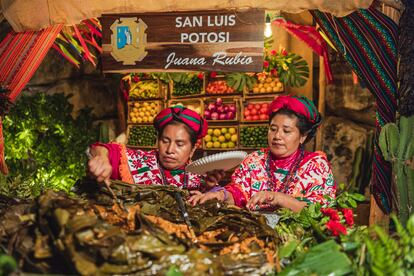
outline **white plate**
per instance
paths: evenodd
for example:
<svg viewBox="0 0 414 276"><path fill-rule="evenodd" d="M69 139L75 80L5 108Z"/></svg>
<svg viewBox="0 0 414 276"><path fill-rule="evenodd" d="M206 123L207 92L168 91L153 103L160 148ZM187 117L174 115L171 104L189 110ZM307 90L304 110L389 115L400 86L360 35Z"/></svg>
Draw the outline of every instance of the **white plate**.
<svg viewBox="0 0 414 276"><path fill-rule="evenodd" d="M223 152L215 154L201 158L186 166L186 171L196 174L202 175L209 171L218 170L222 170L226 171L235 167L241 163L247 155L247 153L243 151L226 151L228 152Z"/></svg>

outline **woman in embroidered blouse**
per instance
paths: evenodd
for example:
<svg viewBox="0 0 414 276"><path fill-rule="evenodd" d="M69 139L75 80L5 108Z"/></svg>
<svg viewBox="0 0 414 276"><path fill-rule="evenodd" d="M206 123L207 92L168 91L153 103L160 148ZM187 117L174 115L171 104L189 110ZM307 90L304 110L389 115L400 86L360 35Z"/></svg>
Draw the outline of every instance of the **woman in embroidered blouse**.
<svg viewBox="0 0 414 276"><path fill-rule="evenodd" d="M330 166L323 152L305 152L303 145L314 136L317 128L321 121L321 117L313 103L305 97L299 96L280 96L271 103L269 113L268 147L249 154L232 176L232 182L221 191L198 194L196 198L191 199L193 204L202 203L211 199L216 199L254 210L263 209L273 209L279 207L289 208L295 211L299 211L308 203L317 202L326 203L325 195L335 197L336 188Z"/></svg>
<svg viewBox="0 0 414 276"><path fill-rule="evenodd" d="M152 185L173 185L182 188L186 188L190 190L204 190L215 186L224 175L224 171L216 171L208 173L206 177L184 172L185 166L191 158L196 148L197 139L203 138L207 132L207 122L195 112L182 106L175 106L161 111L154 120L154 126L158 132L158 149L146 152L141 150L127 148L123 145L114 143L106 144L97 143L91 146L91 153L92 157L88 163L89 174L97 179L98 182L107 182L111 179L118 179L130 183Z"/></svg>

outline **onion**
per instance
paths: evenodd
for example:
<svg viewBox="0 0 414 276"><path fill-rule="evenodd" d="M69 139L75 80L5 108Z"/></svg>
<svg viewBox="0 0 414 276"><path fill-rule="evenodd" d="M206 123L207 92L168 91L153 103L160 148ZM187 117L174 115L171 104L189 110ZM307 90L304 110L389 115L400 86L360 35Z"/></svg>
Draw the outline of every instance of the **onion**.
<svg viewBox="0 0 414 276"><path fill-rule="evenodd" d="M234 104L230 104L232 105L229 105L228 111L231 112L236 113L236 108Z"/></svg>
<svg viewBox="0 0 414 276"><path fill-rule="evenodd" d="M226 119L229 120L233 120L235 117L235 113L232 112L228 112L226 115Z"/></svg>
<svg viewBox="0 0 414 276"><path fill-rule="evenodd" d="M208 110L212 112L216 110L216 107L214 103L209 103L207 109Z"/></svg>
<svg viewBox="0 0 414 276"><path fill-rule="evenodd" d="M216 106L220 106L224 103L223 102L222 98L217 98L216 100L216 104L215 102Z"/></svg>
<svg viewBox="0 0 414 276"><path fill-rule="evenodd" d="M221 114L222 113L224 113L224 107L222 106L220 106L216 108L216 111Z"/></svg>
<svg viewBox="0 0 414 276"><path fill-rule="evenodd" d="M224 112L228 112L229 111L229 107L230 106L226 105L224 107Z"/></svg>
<svg viewBox="0 0 414 276"><path fill-rule="evenodd" d="M227 119L227 115L223 113L219 115L219 119L222 120L223 120Z"/></svg>
<svg viewBox="0 0 414 276"><path fill-rule="evenodd" d="M209 110L205 110L204 113L204 118L208 120L211 118L211 112Z"/></svg>
<svg viewBox="0 0 414 276"><path fill-rule="evenodd" d="M216 112L212 112L214 113L211 113L211 119L213 120L217 120L219 116L220 115Z"/></svg>

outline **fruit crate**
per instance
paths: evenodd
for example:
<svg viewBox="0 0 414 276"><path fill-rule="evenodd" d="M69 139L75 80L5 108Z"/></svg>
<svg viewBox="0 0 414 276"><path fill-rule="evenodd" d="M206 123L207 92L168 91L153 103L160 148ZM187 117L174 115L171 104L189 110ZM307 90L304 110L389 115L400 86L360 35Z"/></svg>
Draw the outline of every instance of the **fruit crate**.
<svg viewBox="0 0 414 276"><path fill-rule="evenodd" d="M200 79L197 77L194 78L191 83L187 84L175 83L177 82L171 81L169 83L169 90L170 98L173 99L182 99L199 97L204 95L205 91L205 77L203 73L203 79ZM192 86L199 88L197 89L192 89ZM189 93L186 93L185 90L190 90Z"/></svg>
<svg viewBox="0 0 414 276"><path fill-rule="evenodd" d="M206 96L225 96L240 95L243 93L235 91L232 87L228 86L226 80L226 76L224 75L218 75L214 77L206 77L206 83L205 92Z"/></svg>
<svg viewBox="0 0 414 276"><path fill-rule="evenodd" d="M241 112L240 114L241 120L240 120L243 124L248 123L252 124L257 123L268 123L268 112L270 104L274 98L272 97L261 97L263 98L246 99L240 104L241 108Z"/></svg>
<svg viewBox="0 0 414 276"><path fill-rule="evenodd" d="M174 99L168 101L168 107L170 107L176 105L181 105L194 111L195 111L202 116L204 112L204 105L202 100L200 99Z"/></svg>
<svg viewBox="0 0 414 276"><path fill-rule="evenodd" d="M252 98L259 97L276 95L284 92L284 86L282 82L280 82L279 78L275 76L271 76L270 74L266 73L260 73L256 75L257 79L257 83L253 86L252 90L250 91L247 89L244 90L244 96L247 98Z"/></svg>
<svg viewBox="0 0 414 276"><path fill-rule="evenodd" d="M131 82L129 90L129 100L134 101L161 100L165 100L166 92L168 88L166 84L164 84L161 80L157 79L143 79L138 82Z"/></svg>
<svg viewBox="0 0 414 276"><path fill-rule="evenodd" d="M130 147L141 148L145 148L152 149L156 148L157 132L155 128L153 126L149 125L128 125L127 132L127 145Z"/></svg>
<svg viewBox="0 0 414 276"><path fill-rule="evenodd" d="M267 140L268 134L268 124L247 124L239 126L239 149L258 149L263 148L268 146Z"/></svg>
<svg viewBox="0 0 414 276"><path fill-rule="evenodd" d="M216 124L225 123L233 123L233 124L238 122L240 118L240 97L223 97L217 96L219 97L210 97L204 99L204 118L210 123Z"/></svg>
<svg viewBox="0 0 414 276"><path fill-rule="evenodd" d="M152 101L132 101L128 102L128 124L152 124L153 120L156 116L164 107L164 102L159 100Z"/></svg>
<svg viewBox="0 0 414 276"><path fill-rule="evenodd" d="M238 125L222 125L220 126L209 126L208 130L208 134L204 137L203 142L203 150L233 150L238 149L238 144L239 132ZM225 146L222 145L225 144Z"/></svg>

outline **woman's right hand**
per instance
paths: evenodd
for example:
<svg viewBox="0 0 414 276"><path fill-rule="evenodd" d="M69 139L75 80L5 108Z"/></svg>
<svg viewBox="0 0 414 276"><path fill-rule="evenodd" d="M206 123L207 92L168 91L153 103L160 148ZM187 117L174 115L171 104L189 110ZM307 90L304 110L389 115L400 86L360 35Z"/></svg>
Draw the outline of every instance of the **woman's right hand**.
<svg viewBox="0 0 414 276"><path fill-rule="evenodd" d="M190 191L190 198L188 199L188 203L194 206L197 204L202 204L210 200L216 199L219 201L225 201L225 195L223 189L222 191L212 192L201 193L200 191Z"/></svg>
<svg viewBox="0 0 414 276"><path fill-rule="evenodd" d="M109 160L108 156L104 154L98 154L94 156L88 161L88 169L89 175L96 179L98 181L96 182L101 182L110 183L110 177L112 173L112 167Z"/></svg>

